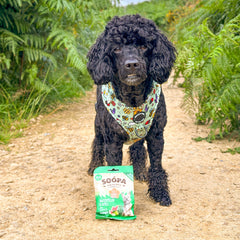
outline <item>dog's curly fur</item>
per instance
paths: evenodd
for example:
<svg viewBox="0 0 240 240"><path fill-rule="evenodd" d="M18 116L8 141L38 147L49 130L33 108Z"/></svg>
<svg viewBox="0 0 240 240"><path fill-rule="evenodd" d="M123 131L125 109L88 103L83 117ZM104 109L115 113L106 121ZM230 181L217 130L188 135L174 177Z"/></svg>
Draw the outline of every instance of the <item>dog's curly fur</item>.
<svg viewBox="0 0 240 240"><path fill-rule="evenodd" d="M128 135L122 127L117 123L104 106L101 95L101 85L106 84L111 81L113 85L117 98L129 106L136 107L141 105L146 99L152 87L153 80L161 84L167 81L176 58L176 51L174 47L164 34L159 31L153 22L138 15L129 15L121 17L114 17L107 25L103 33L99 37L88 53L88 63L87 68L97 86L97 96L95 126L95 138L93 142L92 153L92 158L88 172L91 176L96 167L104 165L104 157L108 165L122 165L122 149L124 142L129 140ZM148 181L149 187L149 195L157 202L166 207L171 204L167 182L167 174L163 168L161 162L164 143L163 133L167 120L165 101L162 91L154 118L150 129L146 137L130 146L130 160L133 165L136 180ZM151 165L147 172L146 165L145 167L147 153L143 144L145 140L147 143L147 147Z"/></svg>

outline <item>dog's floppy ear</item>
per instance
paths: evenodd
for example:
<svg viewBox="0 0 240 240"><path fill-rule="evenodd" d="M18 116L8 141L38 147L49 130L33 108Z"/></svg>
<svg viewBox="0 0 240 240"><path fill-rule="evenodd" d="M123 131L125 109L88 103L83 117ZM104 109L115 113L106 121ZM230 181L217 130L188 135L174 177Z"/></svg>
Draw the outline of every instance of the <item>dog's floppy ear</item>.
<svg viewBox="0 0 240 240"><path fill-rule="evenodd" d="M161 33L159 33L156 39L155 45L152 52L152 57L150 63L149 70L150 76L151 74L152 79L161 84L165 82L168 78L171 72L171 70L176 59L176 50L172 43L168 40L166 36Z"/></svg>
<svg viewBox="0 0 240 240"><path fill-rule="evenodd" d="M105 84L109 82L113 79L114 73L112 67L112 63L108 55L107 54L107 47L108 43L105 40L104 33L102 33L98 38L96 42L91 48L87 55L88 59L87 68L89 72L95 83L95 84L100 85Z"/></svg>

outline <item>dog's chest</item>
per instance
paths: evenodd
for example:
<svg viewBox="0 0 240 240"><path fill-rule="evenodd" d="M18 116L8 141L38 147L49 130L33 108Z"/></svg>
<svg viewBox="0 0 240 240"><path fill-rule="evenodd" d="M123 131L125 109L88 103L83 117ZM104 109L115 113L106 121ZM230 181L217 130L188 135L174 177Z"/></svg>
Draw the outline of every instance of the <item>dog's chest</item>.
<svg viewBox="0 0 240 240"><path fill-rule="evenodd" d="M110 114L129 136L129 140L126 144L131 144L145 137L151 127L154 116L156 111L160 96L161 90L161 85L155 82L154 81L153 87L145 102L141 106L137 107L129 107L125 104L117 99L112 86L111 83L105 84L107 85L102 85L101 93L103 103Z"/></svg>

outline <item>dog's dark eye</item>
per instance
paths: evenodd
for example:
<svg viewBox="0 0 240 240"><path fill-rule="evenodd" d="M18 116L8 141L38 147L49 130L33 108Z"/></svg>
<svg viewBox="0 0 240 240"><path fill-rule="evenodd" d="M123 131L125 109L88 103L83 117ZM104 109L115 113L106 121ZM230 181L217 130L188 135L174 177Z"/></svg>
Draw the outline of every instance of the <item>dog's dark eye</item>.
<svg viewBox="0 0 240 240"><path fill-rule="evenodd" d="M120 47L119 48L115 48L114 51L114 53L120 53L122 51Z"/></svg>

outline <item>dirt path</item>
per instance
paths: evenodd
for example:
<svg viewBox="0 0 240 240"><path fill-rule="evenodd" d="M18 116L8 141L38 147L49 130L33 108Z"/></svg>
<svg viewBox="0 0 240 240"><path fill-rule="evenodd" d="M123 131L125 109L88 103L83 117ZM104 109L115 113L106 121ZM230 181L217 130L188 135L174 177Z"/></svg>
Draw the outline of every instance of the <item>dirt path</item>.
<svg viewBox="0 0 240 240"><path fill-rule="evenodd" d="M230 147L237 147L238 143L225 140L212 143L192 141L192 137L200 136L205 137L207 132L206 127L194 125L193 120L183 112L180 106L183 95L182 90L165 83L164 88L168 111L168 123L165 133L165 147L163 159L163 164L169 175L169 183L173 205L169 207L163 207L153 202L146 196L147 190L147 184L135 181L135 213L138 219L131 221L95 220L95 204L93 180L86 172L90 158L90 148L94 133L93 127L95 94L91 92L79 103L69 105L65 110L43 117L39 117L33 125L25 131L24 137L15 140L7 146L0 146L0 239L9 240L94 240L98 239L113 240L127 239L132 240L152 240L159 239L163 240L214 239L240 239L240 161L239 156L220 152ZM124 148L124 164L128 164L127 155L127 148Z"/></svg>

